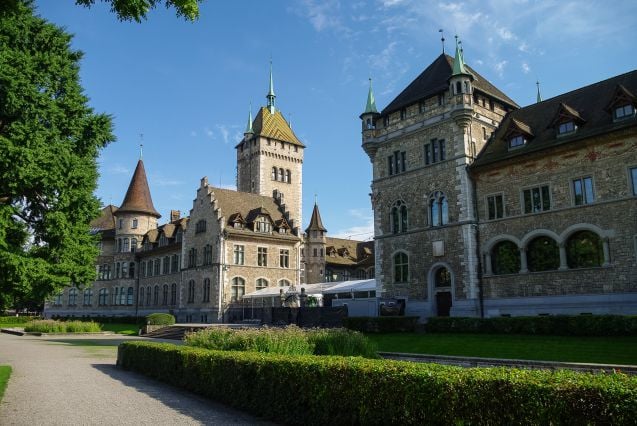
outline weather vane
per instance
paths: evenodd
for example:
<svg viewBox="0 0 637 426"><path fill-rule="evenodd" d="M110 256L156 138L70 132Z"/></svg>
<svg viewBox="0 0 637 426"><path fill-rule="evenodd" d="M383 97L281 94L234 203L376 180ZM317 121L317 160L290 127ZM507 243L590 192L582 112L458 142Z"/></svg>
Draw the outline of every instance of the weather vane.
<svg viewBox="0 0 637 426"><path fill-rule="evenodd" d="M140 133L140 160L142 160L143 156L143 133Z"/></svg>
<svg viewBox="0 0 637 426"><path fill-rule="evenodd" d="M441 33L442 52L444 55L445 51L445 45L444 43L445 41L443 29L439 29L439 33Z"/></svg>

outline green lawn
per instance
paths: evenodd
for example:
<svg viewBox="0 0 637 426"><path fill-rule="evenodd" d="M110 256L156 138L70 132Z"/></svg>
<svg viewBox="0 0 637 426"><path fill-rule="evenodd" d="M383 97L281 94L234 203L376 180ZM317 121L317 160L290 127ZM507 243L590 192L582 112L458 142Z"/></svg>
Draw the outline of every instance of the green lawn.
<svg viewBox="0 0 637 426"><path fill-rule="evenodd" d="M514 359L559 361L637 365L637 337L577 337L555 336L513 335L464 334L446 334L391 333L387 334L368 334L367 336L378 345L378 351L447 355L482 357Z"/></svg>
<svg viewBox="0 0 637 426"><path fill-rule="evenodd" d="M0 365L0 401L2 401L3 396L8 383L8 381L12 371L12 367L4 365Z"/></svg>
<svg viewBox="0 0 637 426"><path fill-rule="evenodd" d="M102 323L101 325L103 331L109 331L114 332L118 334L129 335L137 335L139 330L140 326L134 324L112 323Z"/></svg>

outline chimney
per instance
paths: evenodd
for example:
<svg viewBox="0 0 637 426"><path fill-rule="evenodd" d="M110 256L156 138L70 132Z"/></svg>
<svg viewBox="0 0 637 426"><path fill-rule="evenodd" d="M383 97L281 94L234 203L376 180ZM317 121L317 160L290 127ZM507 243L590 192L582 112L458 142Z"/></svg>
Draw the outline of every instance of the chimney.
<svg viewBox="0 0 637 426"><path fill-rule="evenodd" d="M171 210L170 213L170 222L172 222L176 221L180 219L180 211L178 210Z"/></svg>

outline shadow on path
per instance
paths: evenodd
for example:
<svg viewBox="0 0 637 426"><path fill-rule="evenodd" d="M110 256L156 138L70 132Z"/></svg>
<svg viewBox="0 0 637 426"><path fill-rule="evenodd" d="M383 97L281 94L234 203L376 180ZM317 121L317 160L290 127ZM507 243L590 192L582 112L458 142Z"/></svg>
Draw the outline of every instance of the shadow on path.
<svg viewBox="0 0 637 426"><path fill-rule="evenodd" d="M95 369L128 387L145 394L170 408L203 424L217 425L222 424L249 424L272 425L276 424L252 416L190 392L147 377L137 373L123 370L111 364L90 364Z"/></svg>

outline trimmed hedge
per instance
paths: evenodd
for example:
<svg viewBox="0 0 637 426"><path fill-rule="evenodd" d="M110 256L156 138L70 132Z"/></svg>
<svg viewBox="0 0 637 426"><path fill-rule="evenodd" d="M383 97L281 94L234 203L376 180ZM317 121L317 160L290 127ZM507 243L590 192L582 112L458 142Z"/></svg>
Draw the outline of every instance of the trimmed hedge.
<svg viewBox="0 0 637 426"><path fill-rule="evenodd" d="M0 316L0 323L7 324L22 324L39 319L41 319L39 317L29 316Z"/></svg>
<svg viewBox="0 0 637 426"><path fill-rule="evenodd" d="M126 316L62 316L54 315L50 319L54 319L66 321L70 320L85 321L91 321L101 323L134 324L139 325L144 324L144 317Z"/></svg>
<svg viewBox="0 0 637 426"><path fill-rule="evenodd" d="M166 313L153 313L146 316L146 323L150 325L171 325L175 324L175 318L173 315Z"/></svg>
<svg viewBox="0 0 637 426"><path fill-rule="evenodd" d="M507 334L554 335L577 336L637 336L637 316L601 315L579 315L575 316L557 315L555 316L514 317L481 318L459 317L434 317L429 319L426 325L426 331L433 333L472 333Z"/></svg>
<svg viewBox="0 0 637 426"><path fill-rule="evenodd" d="M118 347L118 365L214 399L263 417L287 424L478 424L508 425L513 424L596 424L633 425L637 416L637 379L623 374L592 374L567 371L540 371L497 368L468 368L346 357L289 356L248 352L224 352L167 344L143 342L125 342Z"/></svg>
<svg viewBox="0 0 637 426"><path fill-rule="evenodd" d="M369 333L379 333L402 332L412 332L416 329L418 318L417 316L381 316L377 317L348 317L343 320L343 326L349 329Z"/></svg>
<svg viewBox="0 0 637 426"><path fill-rule="evenodd" d="M56 333L90 333L101 332L101 327L98 323L81 321L67 321L45 320L36 320L25 324L24 329L25 332Z"/></svg>

